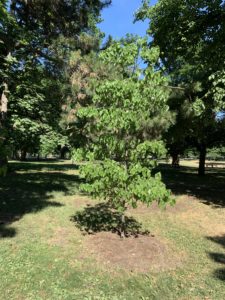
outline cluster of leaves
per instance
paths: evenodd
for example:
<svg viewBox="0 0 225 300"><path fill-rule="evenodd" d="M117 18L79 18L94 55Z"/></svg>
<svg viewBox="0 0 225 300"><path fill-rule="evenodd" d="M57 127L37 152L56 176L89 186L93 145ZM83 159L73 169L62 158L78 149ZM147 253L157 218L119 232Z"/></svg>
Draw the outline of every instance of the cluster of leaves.
<svg viewBox="0 0 225 300"><path fill-rule="evenodd" d="M68 145L68 138L65 136L57 132L54 132L50 130L43 135L40 136L40 152L41 156L47 156L51 154L58 154L58 152L57 150L65 145Z"/></svg>
<svg viewBox="0 0 225 300"><path fill-rule="evenodd" d="M212 98L215 104L216 109L215 112L224 112L225 110L225 68L224 70L218 71L210 76L209 79L212 83L212 87L210 91L208 92L208 96Z"/></svg>
<svg viewBox="0 0 225 300"><path fill-rule="evenodd" d="M225 147L216 147L209 149L207 156L209 159L218 160L224 160L225 156Z"/></svg>

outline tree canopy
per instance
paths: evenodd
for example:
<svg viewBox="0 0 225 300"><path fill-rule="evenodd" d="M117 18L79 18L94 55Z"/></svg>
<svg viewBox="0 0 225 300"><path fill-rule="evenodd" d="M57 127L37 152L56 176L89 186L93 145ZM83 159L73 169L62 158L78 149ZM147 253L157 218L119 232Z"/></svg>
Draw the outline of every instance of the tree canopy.
<svg viewBox="0 0 225 300"><path fill-rule="evenodd" d="M184 126L189 128L184 130L183 139L183 144L188 140L194 142L200 153L200 159L199 174L204 174L204 162L207 147L212 146L213 143L219 143L219 136L222 143L222 134L216 134L220 131L221 123L218 124L217 114L225 109L224 94L224 65L225 59L224 55L225 21L225 6L224 1L214 1L200 0L196 1L168 0L159 0L157 4L153 7L149 6L149 1L144 1L142 7L137 14L137 19L149 19L149 33L152 37L151 46L160 46L160 66L165 68L165 72L169 75L172 87L177 88L177 94L181 93L183 99L180 103L187 108L188 116L183 118L179 113L183 110L179 108L179 99L177 103L178 120L182 120ZM181 144L180 134L177 144ZM181 125L177 123L177 129ZM214 127L216 132L212 133ZM214 135L215 140L211 139Z"/></svg>
<svg viewBox="0 0 225 300"><path fill-rule="evenodd" d="M95 39L90 37L100 34L96 28L96 23L99 19L101 10L109 5L111 1L44 1L40 0L36 1L13 0L11 1L1 1L0 8L0 59L1 117L0 123L1 133L1 142L2 164L6 162L6 150L9 145L11 149L26 152L40 147L41 136L52 132L54 136L63 133L59 125L61 117L61 112L69 79L65 75L65 71L71 51L79 49L84 52L96 46Z"/></svg>

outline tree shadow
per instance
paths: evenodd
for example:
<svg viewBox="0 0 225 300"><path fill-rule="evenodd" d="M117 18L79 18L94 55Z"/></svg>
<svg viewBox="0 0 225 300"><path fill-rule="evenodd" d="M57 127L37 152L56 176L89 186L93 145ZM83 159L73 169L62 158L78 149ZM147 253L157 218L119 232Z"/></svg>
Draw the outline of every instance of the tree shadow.
<svg viewBox="0 0 225 300"><path fill-rule="evenodd" d="M208 254L211 259L222 266L225 266L225 253L209 252ZM222 246L225 250L225 235L221 236L209 237L207 237L207 239ZM220 268L214 271L214 277L215 277L223 281L225 281L225 267L221 268Z"/></svg>
<svg viewBox="0 0 225 300"><path fill-rule="evenodd" d="M54 172L52 166L52 172L39 172L33 169L33 164L30 168L30 172L26 172L18 173L14 172L5 177L0 179L0 237L12 237L16 235L16 230L9 225L22 218L25 214L37 212L51 206L52 207L59 207L64 206L59 202L53 201L52 198L54 197L53 193L58 192L68 195L77 193L80 180L78 176L59 172Z"/></svg>
<svg viewBox="0 0 225 300"><path fill-rule="evenodd" d="M15 236L17 232L15 228L7 228L7 226L5 225L0 225L0 238L7 238L11 237L10 238Z"/></svg>
<svg viewBox="0 0 225 300"><path fill-rule="evenodd" d="M215 208L221 208L225 207L225 196L224 198L225 190L225 169L209 169L204 177L198 176L196 168L192 167L181 167L178 169L173 169L168 165L161 165L157 170L161 171L163 180L169 189L176 195L188 195L193 196L199 199L203 204L210 205Z"/></svg>
<svg viewBox="0 0 225 300"><path fill-rule="evenodd" d="M63 172L67 171L72 170L74 171L79 169L79 167L78 165L67 162L64 164L56 164L61 161L57 160L56 160L54 164L54 160L44 160L44 161L37 162L39 161L31 162L33 161L20 162L16 162L14 161L10 163L10 171L11 173L17 171L30 171L34 170L39 171L46 171L44 170L53 171Z"/></svg>
<svg viewBox="0 0 225 300"><path fill-rule="evenodd" d="M112 206L108 203L100 203L93 206L88 205L84 210L78 212L73 216L71 217L71 221L75 223L76 227L81 230L85 234L92 234L100 232L110 232L115 233L120 235L120 230L122 226L121 217L121 213L112 208ZM132 217L125 216L125 220L126 224L125 228L125 236L128 237L132 236L137 237L140 235L147 235L150 233L147 231L142 231L142 224L138 222Z"/></svg>

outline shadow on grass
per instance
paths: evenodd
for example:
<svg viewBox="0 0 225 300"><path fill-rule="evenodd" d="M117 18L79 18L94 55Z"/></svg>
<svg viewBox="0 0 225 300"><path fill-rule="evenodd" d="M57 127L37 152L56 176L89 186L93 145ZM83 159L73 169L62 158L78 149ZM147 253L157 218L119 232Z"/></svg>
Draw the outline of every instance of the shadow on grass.
<svg viewBox="0 0 225 300"><path fill-rule="evenodd" d="M7 228L7 225L0 225L0 238L13 237L15 236L17 232L15 228Z"/></svg>
<svg viewBox="0 0 225 300"><path fill-rule="evenodd" d="M40 171L44 170L53 171L60 171L64 172L70 170L78 170L79 166L76 165L71 163L67 162L63 164L57 164L61 162L60 160L45 160L40 162L34 161L35 162L30 161L22 162L18 162L14 161L10 163L10 170L11 172L18 171L29 171L33 170Z"/></svg>
<svg viewBox="0 0 225 300"><path fill-rule="evenodd" d="M62 207L61 203L52 200L56 191L67 195L76 193L77 192L80 180L78 176L55 171L52 165L52 172L39 172L35 169L36 165L32 165L25 166L29 172L17 173L16 172L10 173L6 178L1 178L0 185L0 237L12 237L16 235L16 230L8 226L23 217L25 214L37 212L51 206L54 207ZM41 167L37 165L37 169ZM58 166L56 164L56 171Z"/></svg>
<svg viewBox="0 0 225 300"><path fill-rule="evenodd" d="M210 252L212 253L208 253L210 258L214 261L224 267L222 268L220 268L215 271L214 274L215 277L223 281L225 281L225 253ZM222 246L225 250L225 235L221 236L211 237L207 237L207 239L218 244L222 245Z"/></svg>
<svg viewBox="0 0 225 300"><path fill-rule="evenodd" d="M162 174L163 180L169 189L176 195L188 195L196 197L200 199L202 203L207 205L211 205L215 208L225 207L225 169L209 169L204 177L200 177L197 173L197 169L192 167L181 167L178 169L173 169L168 165L160 165L159 169Z"/></svg>
<svg viewBox="0 0 225 300"><path fill-rule="evenodd" d="M100 232L110 232L120 234L120 230L122 226L121 219L121 213L116 211L107 203L100 203L94 206L88 206L82 211L76 213L71 219L82 232L86 234L92 234ZM126 237L133 236L138 237L138 235L147 235L150 233L147 231L141 231L142 226L141 223L137 222L134 218L125 216L125 220L126 224L126 228L125 233Z"/></svg>

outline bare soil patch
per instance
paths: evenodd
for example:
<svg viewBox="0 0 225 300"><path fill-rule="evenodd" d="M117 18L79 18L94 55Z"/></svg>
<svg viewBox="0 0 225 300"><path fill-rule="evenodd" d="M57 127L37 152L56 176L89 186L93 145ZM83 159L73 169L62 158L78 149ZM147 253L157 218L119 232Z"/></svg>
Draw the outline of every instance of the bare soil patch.
<svg viewBox="0 0 225 300"><path fill-rule="evenodd" d="M95 204L94 200L91 199L86 197L75 197L73 203L74 206L78 209L79 209L86 206L90 206L94 204Z"/></svg>
<svg viewBox="0 0 225 300"><path fill-rule="evenodd" d="M87 236L84 244L86 254L92 256L97 260L99 264L104 265L109 269L117 268L125 270L125 271L143 273L149 272L150 270L155 271L171 270L181 265L181 259L178 254L174 255L172 251L167 244L161 241L157 238L151 235L145 236L140 235L137 237L132 237L121 239L118 235L107 232L102 232L94 235Z"/></svg>

